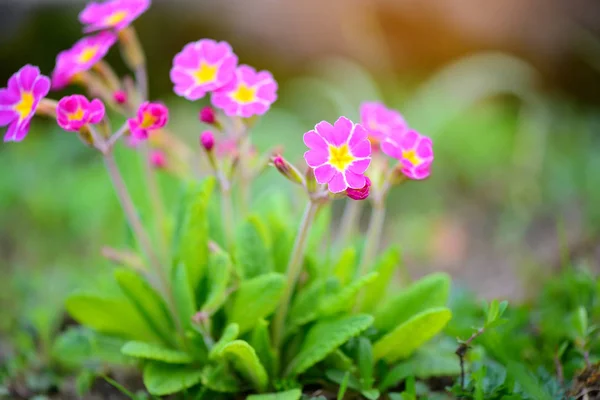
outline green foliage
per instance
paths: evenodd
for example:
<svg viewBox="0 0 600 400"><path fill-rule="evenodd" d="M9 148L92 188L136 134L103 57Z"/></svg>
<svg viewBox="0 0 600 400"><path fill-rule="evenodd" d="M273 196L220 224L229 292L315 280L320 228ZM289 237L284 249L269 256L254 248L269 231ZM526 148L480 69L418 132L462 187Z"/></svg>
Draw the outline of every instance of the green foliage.
<svg viewBox="0 0 600 400"><path fill-rule="evenodd" d="M237 338L239 334L239 325L236 323L231 323L225 328L221 337L218 342L217 341L211 349L210 348L209 357L211 359L215 359L220 358L223 348L228 344Z"/></svg>
<svg viewBox="0 0 600 400"><path fill-rule="evenodd" d="M266 371L264 367L261 363L253 347L243 340L235 340L225 345L221 351L222 356L227 360L232 363L234 369L247 380L248 380L255 389L260 392L264 391L267 387L269 379Z"/></svg>
<svg viewBox="0 0 600 400"><path fill-rule="evenodd" d="M325 297L321 302L318 313L321 317L327 317L350 309L353 305L357 295L362 288L367 286L375 280L378 276L378 272L373 272L359 278L353 282L342 288L339 292L325 296Z"/></svg>
<svg viewBox="0 0 600 400"><path fill-rule="evenodd" d="M194 359L188 354L186 352L175 350L158 345L135 341L131 341L126 343L121 349L122 353L127 356L144 359L159 361L171 364L190 364Z"/></svg>
<svg viewBox="0 0 600 400"><path fill-rule="evenodd" d="M209 259L209 267L207 273L207 279L208 293L201 310L209 314L212 314L222 306L226 300L227 294L227 289L232 272L232 263L230 258L227 253L220 251L210 254Z"/></svg>
<svg viewBox="0 0 600 400"><path fill-rule="evenodd" d="M293 389L284 392L272 393L267 394L251 395L247 397L247 400L299 400L302 394L300 389Z"/></svg>
<svg viewBox="0 0 600 400"><path fill-rule="evenodd" d="M388 288L393 281L393 275L400 263L400 251L396 248L390 248L377 259L374 270L378 275L372 283L367 286L364 290L363 298L361 300L361 311L366 312L371 312L376 308L379 303L381 298L386 295Z"/></svg>
<svg viewBox="0 0 600 400"><path fill-rule="evenodd" d="M236 243L236 258L239 274L245 278L250 279L266 273L273 272L273 261L270 242L267 229L257 216L251 216L242 224L238 232Z"/></svg>
<svg viewBox="0 0 600 400"><path fill-rule="evenodd" d="M181 263L174 266L171 275L172 288L174 304L178 314L177 316L180 322L184 327L189 328L192 322L192 316L196 313L195 298L191 283L191 282L188 278L188 268L183 264Z"/></svg>
<svg viewBox="0 0 600 400"><path fill-rule="evenodd" d="M145 363L143 374L143 382L150 394L158 396L163 396L179 392L192 387L200 382L202 378L202 370L195 366L191 365L181 365L169 364L153 361Z"/></svg>

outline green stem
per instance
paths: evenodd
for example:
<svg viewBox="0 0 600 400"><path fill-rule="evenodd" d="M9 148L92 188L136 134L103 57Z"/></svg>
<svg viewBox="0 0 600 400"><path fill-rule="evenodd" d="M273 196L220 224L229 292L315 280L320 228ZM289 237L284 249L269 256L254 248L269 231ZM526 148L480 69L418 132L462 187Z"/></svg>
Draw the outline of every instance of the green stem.
<svg viewBox="0 0 600 400"><path fill-rule="evenodd" d="M287 271L287 281L280 305L275 315L273 333L275 348L279 347L283 338L283 329L292 294L302 269L304 255L307 243L307 240L311 225L313 224L319 204L311 200L305 209L288 264Z"/></svg>
<svg viewBox="0 0 600 400"><path fill-rule="evenodd" d="M374 203L373 206L368 229L366 239L366 243L364 248L360 266L358 270L358 277L362 276L366 274L369 266L373 261L374 258L381 243L381 238L385 220L385 208L383 200L379 200Z"/></svg>

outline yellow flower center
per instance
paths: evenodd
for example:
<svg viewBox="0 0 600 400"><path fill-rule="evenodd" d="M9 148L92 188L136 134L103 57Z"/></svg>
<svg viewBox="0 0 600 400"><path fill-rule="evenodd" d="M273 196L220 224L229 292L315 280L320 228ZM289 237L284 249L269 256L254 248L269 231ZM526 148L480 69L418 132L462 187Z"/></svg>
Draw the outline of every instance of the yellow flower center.
<svg viewBox="0 0 600 400"><path fill-rule="evenodd" d="M92 60L96 55L98 51L98 47L96 46L89 46L91 47L87 47L80 53L79 58L79 62L82 63L86 63Z"/></svg>
<svg viewBox="0 0 600 400"><path fill-rule="evenodd" d="M108 17L106 18L105 23L105 24L110 26L114 26L118 24L124 20L127 16L127 12L122 10L121 11L117 11L112 14Z"/></svg>
<svg viewBox="0 0 600 400"><path fill-rule="evenodd" d="M337 147L329 145L329 164L331 165L339 171L344 171L348 166L348 165L354 161L354 158L350 152L347 144Z"/></svg>
<svg viewBox="0 0 600 400"><path fill-rule="evenodd" d="M201 62L200 67L195 71L194 71L193 75L196 80L197 84L203 84L214 81L217 75L217 66L208 64L204 62Z"/></svg>
<svg viewBox="0 0 600 400"><path fill-rule="evenodd" d="M421 161L421 160L416 153L417 152L413 149L409 150L407 150L402 152L402 157L410 162L413 166L418 165Z"/></svg>
<svg viewBox="0 0 600 400"><path fill-rule="evenodd" d="M232 94L233 99L240 103L245 104L255 101L257 88L255 87L250 87L242 83L238 87L236 91Z"/></svg>
<svg viewBox="0 0 600 400"><path fill-rule="evenodd" d="M146 129L150 127L155 123L157 118L153 115L150 113L147 112L143 114L143 118L141 123L140 126L141 128Z"/></svg>
<svg viewBox="0 0 600 400"><path fill-rule="evenodd" d="M32 111L34 102L35 100L33 94L30 92L21 92L21 98L20 102L15 105L14 109L19 115L19 119L22 120L26 118Z"/></svg>
<svg viewBox="0 0 600 400"><path fill-rule="evenodd" d="M78 120L76 121L82 120L84 115L84 111L82 108L78 108L74 113L70 113L67 118L68 118L69 121Z"/></svg>

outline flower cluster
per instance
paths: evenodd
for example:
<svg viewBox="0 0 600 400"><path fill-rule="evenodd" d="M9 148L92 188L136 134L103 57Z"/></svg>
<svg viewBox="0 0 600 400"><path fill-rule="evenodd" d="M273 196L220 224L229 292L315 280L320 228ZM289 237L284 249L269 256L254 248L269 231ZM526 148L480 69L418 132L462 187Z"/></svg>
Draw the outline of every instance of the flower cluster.
<svg viewBox="0 0 600 400"><path fill-rule="evenodd" d="M170 74L176 94L192 101L198 100L211 93L212 104L216 107L222 109L227 116L250 117L257 115L263 115L277 99L277 84L270 72L266 71L258 71L247 65L238 65L238 59L229 44L208 39L202 40L185 45L183 50L175 56Z"/></svg>

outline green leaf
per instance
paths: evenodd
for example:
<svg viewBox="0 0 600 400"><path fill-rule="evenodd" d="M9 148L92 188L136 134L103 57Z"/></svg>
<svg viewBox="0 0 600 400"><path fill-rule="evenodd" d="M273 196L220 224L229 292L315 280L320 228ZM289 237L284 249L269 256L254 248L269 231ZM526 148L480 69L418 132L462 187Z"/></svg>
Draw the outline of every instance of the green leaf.
<svg viewBox="0 0 600 400"><path fill-rule="evenodd" d="M238 323L241 334L251 330L257 321L268 316L276 309L285 286L285 279L282 274L270 273L249 280L243 281L238 289L234 294L231 306L229 310L229 323Z"/></svg>
<svg viewBox="0 0 600 400"><path fill-rule="evenodd" d="M333 276L337 277L337 278L342 285L347 284L351 280L355 273L356 265L356 250L354 247L350 247L343 250L338 260L333 269Z"/></svg>
<svg viewBox="0 0 600 400"><path fill-rule="evenodd" d="M326 367L344 371L350 371L352 372L356 370L353 360L349 357L342 351L338 348L327 356L324 361L323 361Z"/></svg>
<svg viewBox="0 0 600 400"><path fill-rule="evenodd" d="M58 336L53 343L51 352L53 360L68 368L78 369L82 368L86 365L100 365L107 364L124 365L131 364L134 360L122 354L120 350L126 340L116 337L108 336L89 329L82 326L77 326L69 328Z"/></svg>
<svg viewBox="0 0 600 400"><path fill-rule="evenodd" d="M299 352L288 367L286 375L289 376L297 375L305 371L312 366L321 361L329 354L351 338L357 335L368 328L373 322L373 317L365 314L354 315L330 319L319 322L310 329L302 346Z"/></svg>
<svg viewBox="0 0 600 400"><path fill-rule="evenodd" d="M219 358L224 347L231 342L237 338L239 333L239 326L236 322L228 325L224 330L219 340L211 349L209 353L209 360L215 360Z"/></svg>
<svg viewBox="0 0 600 400"><path fill-rule="evenodd" d="M442 307L447 303L450 287L450 278L447 274L441 273L435 273L429 275L414 283L384 303L380 308L376 310L374 326L378 329L384 331L388 331L409 319L416 314L433 307Z"/></svg>
<svg viewBox="0 0 600 400"><path fill-rule="evenodd" d="M255 350L261 362L264 366L269 376L273 377L278 369L276 356L271 341L270 333L268 328L269 324L266 320L262 319L257 323L252 332L250 340L250 344Z"/></svg>
<svg viewBox="0 0 600 400"><path fill-rule="evenodd" d="M233 374L229 372L224 363L216 365L206 365L202 371L202 377L201 381L204 386L213 391L224 393L232 393L239 392L241 389L240 384Z"/></svg>
<svg viewBox="0 0 600 400"><path fill-rule="evenodd" d="M177 365L151 361L144 365L143 378L144 384L150 394L157 396L164 396L182 391L200 383L202 376L202 370L196 366L188 365Z"/></svg>
<svg viewBox="0 0 600 400"><path fill-rule="evenodd" d="M197 287L204 272L208 259L209 222L207 216L207 211L210 200L215 184L215 179L212 177L207 177L200 182L191 184L186 199L185 214L180 228L178 231L178 250L174 265L184 264L186 271L189 280L188 284L193 290Z"/></svg>
<svg viewBox="0 0 600 400"><path fill-rule="evenodd" d="M246 400L298 400L302 397L302 393L300 389L292 389L287 391L275 393L263 394L251 395L246 398Z"/></svg>
<svg viewBox="0 0 600 400"><path fill-rule="evenodd" d="M349 388L356 391L360 391L360 383L356 377L348 371L344 371L336 369L329 369L325 371L326 377L331 381L341 386L345 385Z"/></svg>
<svg viewBox="0 0 600 400"><path fill-rule="evenodd" d="M383 358L388 362L393 362L399 359L408 357L420 346L429 340L441 331L446 325L451 317L451 312L448 308L433 308L419 313L400 325L376 342L373 347L374 356L376 360Z"/></svg>
<svg viewBox="0 0 600 400"><path fill-rule="evenodd" d="M181 351L175 350L159 345L136 341L127 342L120 351L127 356L158 361L173 364L187 364L192 362L193 358L187 353Z"/></svg>
<svg viewBox="0 0 600 400"><path fill-rule="evenodd" d="M358 369L360 374L361 382L361 389L366 390L371 389L374 382L373 372L374 366L373 354L372 345L369 339L363 337L359 337L358 340L357 353L357 357Z"/></svg>
<svg viewBox="0 0 600 400"><path fill-rule="evenodd" d="M239 269L240 276L249 279L268 273L273 272L274 269L270 242L267 229L257 216L250 216L242 225L237 233L235 251L236 264Z"/></svg>
<svg viewBox="0 0 600 400"><path fill-rule="evenodd" d="M147 281L131 270L121 269L117 269L114 273L114 277L125 295L130 301L148 325L156 334L162 338L164 343L174 345L173 334L175 329L174 323L165 303L161 297L147 282Z"/></svg>
<svg viewBox="0 0 600 400"><path fill-rule="evenodd" d="M350 376L350 372L347 371L340 385L337 396L337 400L343 400L345 393L347 389Z"/></svg>
<svg viewBox="0 0 600 400"><path fill-rule="evenodd" d="M372 312L382 300L387 292L389 285L393 280L393 276L396 269L400 263L400 251L396 248L390 248L382 255L378 259L375 266L374 271L379 273L376 279L364 289L361 304L361 312Z"/></svg>
<svg viewBox="0 0 600 400"><path fill-rule="evenodd" d="M337 292L340 286L338 280L332 277L324 280L317 280L301 290L296 296L288 314L289 327L290 331L294 327L300 326L317 319L317 314L322 297L326 294Z"/></svg>
<svg viewBox="0 0 600 400"><path fill-rule="evenodd" d="M257 391L262 392L267 388L268 382L268 376L266 371L259 359L254 349L246 342L242 340L236 340L225 345L221 353L225 359L231 362L236 371L247 380L248 380Z"/></svg>
<svg viewBox="0 0 600 400"><path fill-rule="evenodd" d="M586 338L588 335L588 315L587 311L584 307L580 306L577 310L573 316L572 320L573 320L572 324L579 338Z"/></svg>
<svg viewBox="0 0 600 400"><path fill-rule="evenodd" d="M179 316L179 319L185 328L191 328L192 318L196 311L194 293L190 285L190 281L188 277L188 270L185 265L180 263L180 264L175 265L172 271L172 291L176 308Z"/></svg>
<svg viewBox="0 0 600 400"><path fill-rule="evenodd" d="M232 267L231 259L227 253L220 251L209 255L209 268L207 272L209 293L202 307L202 311L209 313L211 315L220 308L227 298L227 286L231 277Z"/></svg>
<svg viewBox="0 0 600 400"><path fill-rule="evenodd" d="M102 297L100 295L80 293L72 295L67 298L65 306L70 315L79 323L101 332L119 335L127 338L153 342L161 342L162 338L153 331L142 318L135 308L127 299Z"/></svg>
<svg viewBox="0 0 600 400"><path fill-rule="evenodd" d="M369 389L367 390L362 390L361 393L363 396L369 400L376 400L380 398L380 392L376 389Z"/></svg>
<svg viewBox="0 0 600 400"><path fill-rule="evenodd" d="M268 223L271 232L272 244L272 251L274 263L274 271L280 273L285 274L290 255L292 250L294 238L292 233L288 226L275 216L269 215Z"/></svg>
<svg viewBox="0 0 600 400"><path fill-rule="evenodd" d="M377 272L372 272L357 279L337 293L332 294L322 299L318 312L319 316L330 316L352 308L358 292L364 287L370 284L377 278L378 274Z"/></svg>

